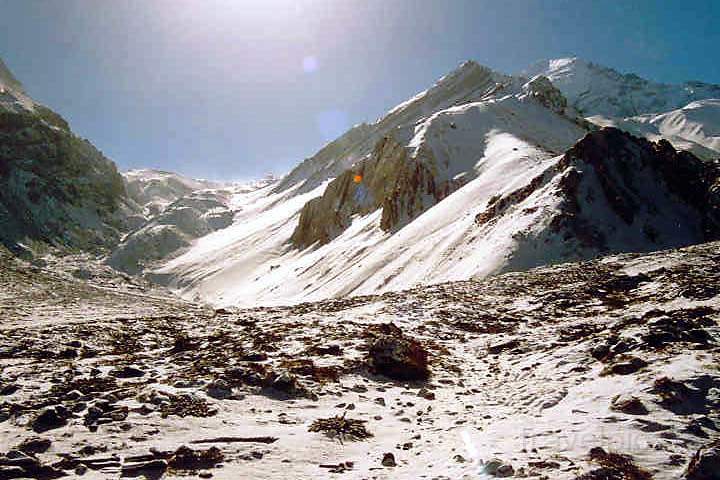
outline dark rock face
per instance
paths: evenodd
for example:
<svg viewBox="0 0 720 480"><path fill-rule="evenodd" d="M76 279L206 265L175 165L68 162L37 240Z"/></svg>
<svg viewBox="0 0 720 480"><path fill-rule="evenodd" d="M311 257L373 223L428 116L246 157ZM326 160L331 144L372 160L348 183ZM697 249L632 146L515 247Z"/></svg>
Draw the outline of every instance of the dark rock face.
<svg viewBox="0 0 720 480"><path fill-rule="evenodd" d="M113 163L87 141L77 137L70 132L61 118L47 109L41 109L35 112L24 111L20 112L0 111L0 242L11 247L19 241L30 239L82 248L95 249L115 244L119 239L122 226L118 210L125 193L123 182Z"/></svg>
<svg viewBox="0 0 720 480"><path fill-rule="evenodd" d="M546 107L560 114L564 113L567 107L567 101L559 89L556 88L546 76L539 75L525 85L524 90L541 104Z"/></svg>
<svg viewBox="0 0 720 480"><path fill-rule="evenodd" d="M703 447L697 451L691 460L683 477L684 480L720 480L720 440L716 440L710 444Z"/></svg>
<svg viewBox="0 0 720 480"><path fill-rule="evenodd" d="M582 162L591 166L600 184L603 193L613 211L628 225L632 224L645 202L650 202L656 199L642 197L640 172L645 169L654 172L672 194L700 213L702 217L702 232L706 241L718 238L720 234L720 166L715 163L704 162L688 152L675 150L667 140L661 140L656 143L641 139L615 128L604 128L596 132L591 132L568 151L560 165L561 168Z"/></svg>

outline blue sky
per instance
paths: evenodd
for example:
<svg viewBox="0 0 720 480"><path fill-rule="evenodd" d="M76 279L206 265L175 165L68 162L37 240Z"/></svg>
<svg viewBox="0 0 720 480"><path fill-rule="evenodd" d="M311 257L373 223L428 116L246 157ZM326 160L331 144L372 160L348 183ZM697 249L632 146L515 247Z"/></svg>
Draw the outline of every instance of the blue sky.
<svg viewBox="0 0 720 480"><path fill-rule="evenodd" d="M467 58L512 74L539 59L573 55L658 81L677 82L689 79L720 83L720 1L453 0L0 0L0 55L34 98L64 115L78 134L89 139L122 168L155 167L208 178L241 179L286 171L353 124L373 120L398 103L428 86Z"/></svg>

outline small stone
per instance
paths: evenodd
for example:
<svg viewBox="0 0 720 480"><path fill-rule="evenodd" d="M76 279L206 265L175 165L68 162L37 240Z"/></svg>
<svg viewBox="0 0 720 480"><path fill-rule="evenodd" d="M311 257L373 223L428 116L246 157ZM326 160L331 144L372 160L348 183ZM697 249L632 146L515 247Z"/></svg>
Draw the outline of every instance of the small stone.
<svg viewBox="0 0 720 480"><path fill-rule="evenodd" d="M132 464L127 464L123 465L121 470L122 476L138 476L144 474L155 474L165 472L168 466L168 462L161 459L154 460Z"/></svg>
<svg viewBox="0 0 720 480"><path fill-rule="evenodd" d="M222 379L218 379L211 383L206 387L206 391L207 395L211 397L216 399L223 400L228 398L232 396L232 389L228 383Z"/></svg>
<svg viewBox="0 0 720 480"><path fill-rule="evenodd" d="M418 391L418 392L417 396L423 398L427 400L435 400L435 394L427 389L423 388Z"/></svg>
<svg viewBox="0 0 720 480"><path fill-rule="evenodd" d="M496 472L495 476L503 478L507 477L511 477L513 476L515 472L513 466L508 464L504 464L499 467Z"/></svg>
<svg viewBox="0 0 720 480"><path fill-rule="evenodd" d="M83 393L78 390L72 390L65 395L64 399L68 401L74 401L79 399L83 397L84 395Z"/></svg>
<svg viewBox="0 0 720 480"><path fill-rule="evenodd" d="M484 468L485 473L489 474L496 477L509 477L514 475L514 468L510 465L505 463L501 460L497 458L492 458L485 463Z"/></svg>
<svg viewBox="0 0 720 480"><path fill-rule="evenodd" d="M47 451L50 447L52 445L52 441L50 439L37 437L32 437L24 441L19 445L18 445L17 449L27 454L32 454L43 453Z"/></svg>
<svg viewBox="0 0 720 480"><path fill-rule="evenodd" d="M647 408L639 398L628 395L619 395L614 397L611 404L611 409L620 412L633 415L647 415L649 412Z"/></svg>
<svg viewBox="0 0 720 480"><path fill-rule="evenodd" d="M383 455L383 460L382 458L381 464L386 467L394 467L397 465L393 454L388 452Z"/></svg>
<svg viewBox="0 0 720 480"><path fill-rule="evenodd" d="M627 375L632 374L647 366L647 362L640 358L632 356L625 356L618 359L618 361L608 366L601 371L600 375L604 376L612 374L619 375Z"/></svg>
<svg viewBox="0 0 720 480"><path fill-rule="evenodd" d="M124 367L116 369L110 372L110 376L111 375L117 378L136 378L144 376L145 372L138 368L131 366L124 366Z"/></svg>
<svg viewBox="0 0 720 480"><path fill-rule="evenodd" d="M62 349L58 354L58 357L62 359L73 359L78 357L79 355L77 350L72 348Z"/></svg>

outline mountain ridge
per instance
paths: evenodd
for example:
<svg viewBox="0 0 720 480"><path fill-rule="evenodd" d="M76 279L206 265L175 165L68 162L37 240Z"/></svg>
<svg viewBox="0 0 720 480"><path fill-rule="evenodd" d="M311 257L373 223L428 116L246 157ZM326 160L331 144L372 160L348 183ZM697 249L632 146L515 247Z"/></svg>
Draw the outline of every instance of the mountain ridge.
<svg viewBox="0 0 720 480"><path fill-rule="evenodd" d="M567 97L570 104L585 116L602 115L617 117L625 117L643 114L656 113L678 109L694 101L710 98L720 98L720 85L695 81L687 81L680 84L659 83L645 79L633 73L623 74L614 69L583 60L577 57L567 57L536 62L520 74L527 77L545 75Z"/></svg>

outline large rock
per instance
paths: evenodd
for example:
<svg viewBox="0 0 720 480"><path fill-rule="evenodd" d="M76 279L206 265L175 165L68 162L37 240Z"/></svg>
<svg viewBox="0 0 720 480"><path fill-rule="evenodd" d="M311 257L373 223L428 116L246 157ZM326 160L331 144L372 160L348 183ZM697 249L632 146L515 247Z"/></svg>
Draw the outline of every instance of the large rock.
<svg viewBox="0 0 720 480"><path fill-rule="evenodd" d="M32 428L35 432L40 433L50 430L60 428L67 425L70 414L65 408L58 406L54 407L48 407L40 412L32 423Z"/></svg>
<svg viewBox="0 0 720 480"><path fill-rule="evenodd" d="M407 337L393 324L388 325L387 332L376 336L370 343L367 362L371 370L375 373L399 380L426 380L430 375L428 360L428 354L424 347L417 341Z"/></svg>
<svg viewBox="0 0 720 480"><path fill-rule="evenodd" d="M720 439L715 441L703 447L697 451L691 460L683 477L684 480L720 480Z"/></svg>

